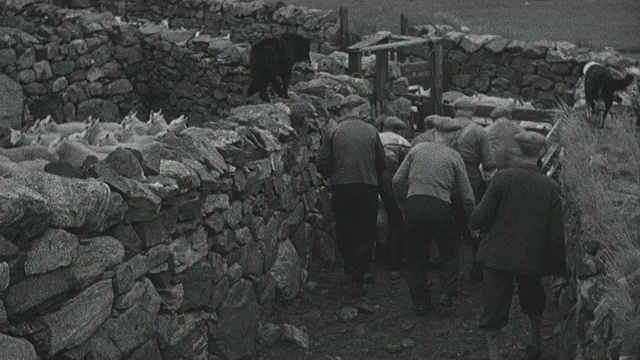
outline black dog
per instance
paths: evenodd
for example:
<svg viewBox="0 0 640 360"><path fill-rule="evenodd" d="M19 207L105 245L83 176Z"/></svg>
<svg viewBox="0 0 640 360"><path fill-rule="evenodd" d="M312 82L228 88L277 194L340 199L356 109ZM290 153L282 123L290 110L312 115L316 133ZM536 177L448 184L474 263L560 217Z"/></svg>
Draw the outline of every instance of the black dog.
<svg viewBox="0 0 640 360"><path fill-rule="evenodd" d="M293 34L284 34L281 38L277 39L272 38L262 40L252 46L250 54L250 69L252 80L247 92L248 98L259 91L261 98L265 103L270 101L267 91L268 85L270 82L280 97L284 98L288 98L288 89L293 65L298 62L310 62L309 51L310 53L310 41L299 35ZM278 78L279 76L282 80L282 86Z"/></svg>
<svg viewBox="0 0 640 360"><path fill-rule="evenodd" d="M620 78L614 74L614 70L596 62L590 62L585 64L582 71L585 77L584 85L585 95L585 100L591 109L591 114L596 114L596 106L595 101L599 99L604 101L605 108L602 119L598 128L604 128L604 123L612 106L614 99L621 101L619 97L616 99L616 91L624 90L634 81L634 74L627 73L624 78Z"/></svg>

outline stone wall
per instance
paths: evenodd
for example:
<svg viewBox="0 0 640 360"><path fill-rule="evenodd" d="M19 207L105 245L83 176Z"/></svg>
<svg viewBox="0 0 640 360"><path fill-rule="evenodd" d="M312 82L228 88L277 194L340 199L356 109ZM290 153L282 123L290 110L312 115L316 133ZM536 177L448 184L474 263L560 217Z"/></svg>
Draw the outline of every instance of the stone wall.
<svg viewBox="0 0 640 360"><path fill-rule="evenodd" d="M84 1L69 1L68 6L93 8L103 11L109 11L127 21L136 21L145 19L158 23L166 20L171 28L183 28L195 30L215 36L222 34L229 34L233 42L238 43L242 42L253 43L266 37L278 36L285 32L297 33L308 37L314 45L315 51L328 52L335 48L333 44L339 29L337 15L332 11L312 9L291 5L285 5L281 2L268 2L260 0L247 2L224 0L196 0L166 1L124 0L126 1L88 0Z"/></svg>
<svg viewBox="0 0 640 360"><path fill-rule="evenodd" d="M200 28L176 29L149 22L127 23L110 13L96 13L85 10L74 10L43 2L29 4L19 9L3 3L0 10L0 36L0 67L6 75L0 76L0 85L10 96L3 100L5 123L15 128L30 123L32 119L52 114L58 122L84 120L88 115L100 116L107 121L113 121L132 110L137 110L143 119L150 109L160 110L172 115L185 114L192 125L218 119L233 107L248 103L244 93L249 81L248 64L250 45L235 40L256 40L254 36L261 27L249 20L262 21L267 6L261 2L237 3L217 8L228 27L232 27L237 16L243 17L249 31L243 34L243 26L234 27L234 32L245 35L228 38L215 35L210 31L195 31ZM279 34L285 31L296 31L312 38L318 46L330 40L335 29L331 25L331 13L295 7L283 7L273 11L269 28ZM305 77L296 71L292 82L301 80Z"/></svg>
<svg viewBox="0 0 640 360"><path fill-rule="evenodd" d="M567 42L540 41L536 42L525 42L494 35L480 35L455 31L451 27L444 26L434 27L430 25L409 27L408 35L431 38L442 37L443 55L445 67L445 91L459 91L469 95L479 93L502 97L510 97L533 102L534 106L541 108L552 108L560 99L570 105L574 104L574 93L581 75L578 63L582 61L597 61L614 67L621 70L628 66L637 66L638 61L612 52L595 53L590 49L582 48ZM408 49L407 54L411 57L422 59L426 56L424 48L415 47Z"/></svg>
<svg viewBox="0 0 640 360"><path fill-rule="evenodd" d="M254 352L259 317L269 312L277 298L288 301L301 291L311 257L331 262L336 261L328 191L311 161L320 144L320 130L328 121L310 100L297 99L294 103L237 107L223 122L227 130L190 127L180 133L157 136L153 142L116 148L103 160L85 164L86 179L67 177L0 164L0 288L0 348L22 349L15 358L32 359L53 357L75 359L99 358L120 359L238 359Z"/></svg>

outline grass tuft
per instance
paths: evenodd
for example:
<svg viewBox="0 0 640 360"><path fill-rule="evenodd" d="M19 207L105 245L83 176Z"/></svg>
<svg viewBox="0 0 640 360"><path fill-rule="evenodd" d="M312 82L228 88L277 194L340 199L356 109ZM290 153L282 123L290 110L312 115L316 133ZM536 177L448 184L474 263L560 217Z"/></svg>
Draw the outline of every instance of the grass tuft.
<svg viewBox="0 0 640 360"><path fill-rule="evenodd" d="M565 160L562 176L563 185L567 188L567 195L581 211L582 229L581 241L596 241L601 244L603 250L598 254L605 264L606 278L602 300L614 315L614 333L623 341L640 338L640 210L637 203L640 198L640 142L633 124L633 117L628 113L617 114L607 121L607 128L601 130L588 123L584 111L577 111L566 108L562 117L563 125L562 140L567 156Z"/></svg>

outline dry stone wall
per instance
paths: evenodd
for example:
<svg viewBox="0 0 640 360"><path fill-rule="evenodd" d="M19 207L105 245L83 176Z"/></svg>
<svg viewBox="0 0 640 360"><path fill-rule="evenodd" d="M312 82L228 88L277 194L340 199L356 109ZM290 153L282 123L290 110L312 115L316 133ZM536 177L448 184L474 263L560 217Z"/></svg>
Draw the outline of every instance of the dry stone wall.
<svg viewBox="0 0 640 360"><path fill-rule="evenodd" d="M85 164L84 178L62 176L0 164L0 280L0 343L3 349L19 349L19 359L49 358L55 355L71 359L105 358L114 359L238 359L254 353L260 315L268 314L277 299L290 300L302 290L311 257L330 262L336 261L329 192L311 161L320 144L319 130L328 122L310 101L297 97L291 104L239 106L223 121L227 130L191 127L177 134L166 132L143 146L121 145L101 161Z"/></svg>
<svg viewBox="0 0 640 360"><path fill-rule="evenodd" d="M242 26L233 26L235 34L229 39L210 29L196 30L203 28L195 24L189 29L168 27L150 22L128 23L108 12L98 13L87 10L69 9L45 2L37 2L18 8L3 3L0 16L0 69L4 70L0 78L0 88L9 95L2 100L4 124L16 128L51 113L57 122L83 120L90 115L100 115L105 121L114 121L132 110L137 110L144 119L149 109L163 109L168 114L186 114L193 126L218 119L233 107L248 103L244 93L250 81L248 67L250 44L237 41L256 41L258 32L253 27L259 19L269 6L261 2L243 3L230 2L223 7L220 1L215 7L229 24L235 24L232 20L249 10L246 35ZM287 6L271 11L269 27L275 31L262 33L266 36L296 31L310 37L318 47L327 47L335 29L331 12ZM294 73L293 83L303 80L310 75L310 71Z"/></svg>
<svg viewBox="0 0 640 360"><path fill-rule="evenodd" d="M582 75L578 66L581 61L597 61L614 67L621 70L629 66L637 66L638 61L612 52L595 53L588 48L580 48L572 43L547 41L525 42L494 35L481 35L456 31L446 26L435 27L429 25L409 27L408 35L432 38L442 38L445 73L445 91L459 91L469 95L480 93L494 96L515 98L533 102L534 106L541 108L553 108L560 99L570 105L574 103L574 92ZM425 59L425 48L414 47L407 50L408 55L416 59Z"/></svg>

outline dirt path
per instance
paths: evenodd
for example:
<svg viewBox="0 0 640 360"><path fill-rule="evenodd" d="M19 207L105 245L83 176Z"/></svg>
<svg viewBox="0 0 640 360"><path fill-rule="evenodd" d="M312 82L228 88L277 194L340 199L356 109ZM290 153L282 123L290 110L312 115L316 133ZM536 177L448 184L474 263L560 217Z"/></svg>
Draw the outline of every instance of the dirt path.
<svg viewBox="0 0 640 360"><path fill-rule="evenodd" d="M310 280L319 286L313 290L307 290L290 304L278 304L270 321L277 324L289 323L306 330L310 338L310 347L304 350L292 343L282 342L259 349L259 360L293 360L407 359L486 359L486 350L483 336L477 327L477 318L481 304L482 284L470 285L463 280L459 301L454 309L437 311L425 317L418 317L413 309L405 279L391 280L388 271L381 264L374 264L372 270L375 280L367 296L359 300L350 298L347 294L345 285L341 284L342 274L338 266L311 264L309 270ZM527 318L521 314L516 296L513 301L510 323L506 329L502 349L504 359L520 359L528 337L526 332ZM543 360L555 359L555 342L553 332L558 316L553 305L549 304L543 320ZM373 309L372 313L360 309L356 318L344 321L339 311L346 306L357 307L364 304L363 308ZM438 295L437 277L435 272L431 272L433 294Z"/></svg>

